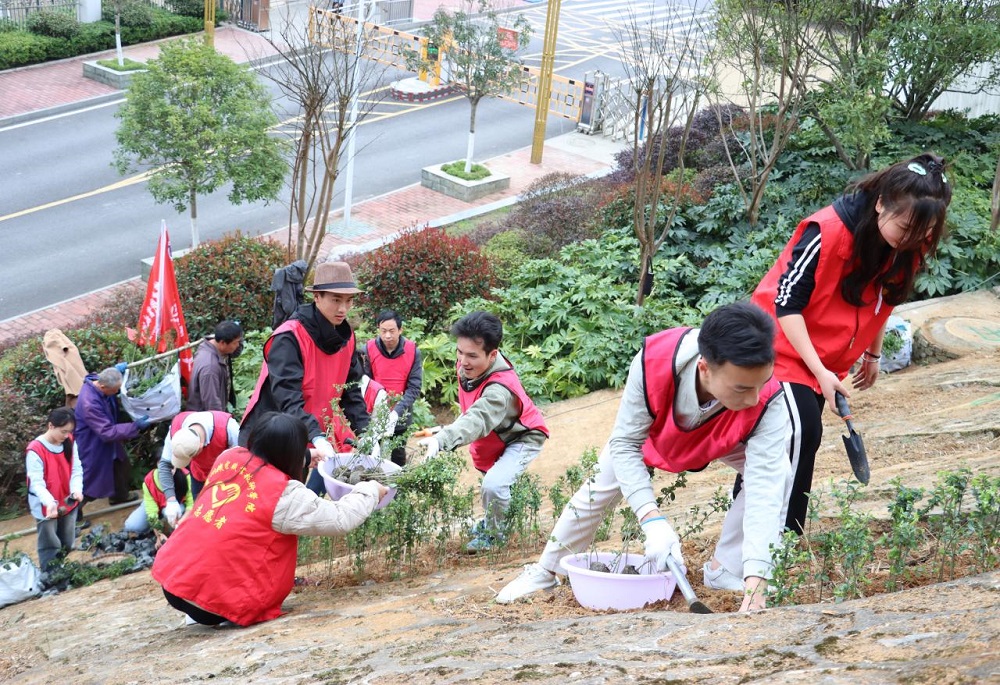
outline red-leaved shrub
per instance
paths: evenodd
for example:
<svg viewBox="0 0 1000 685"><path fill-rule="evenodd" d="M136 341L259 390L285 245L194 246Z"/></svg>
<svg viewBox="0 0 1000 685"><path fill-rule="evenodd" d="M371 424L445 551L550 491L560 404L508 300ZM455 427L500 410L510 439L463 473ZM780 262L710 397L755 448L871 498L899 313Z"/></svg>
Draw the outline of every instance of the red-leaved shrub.
<svg viewBox="0 0 1000 685"><path fill-rule="evenodd" d="M427 321L427 331L433 331L442 323L453 305L473 296L488 297L493 281L493 274L488 260L468 237L449 237L443 229L424 228L404 231L396 240L358 258L356 276L364 293L357 302L369 316L387 308L398 311L404 318L420 317Z"/></svg>

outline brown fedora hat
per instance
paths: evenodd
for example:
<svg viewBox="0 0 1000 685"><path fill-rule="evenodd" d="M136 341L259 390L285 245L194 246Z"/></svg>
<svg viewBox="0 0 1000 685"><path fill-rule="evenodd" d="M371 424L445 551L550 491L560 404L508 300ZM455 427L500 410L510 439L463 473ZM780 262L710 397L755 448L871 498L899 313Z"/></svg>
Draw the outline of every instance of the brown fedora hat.
<svg viewBox="0 0 1000 685"><path fill-rule="evenodd" d="M325 262L318 265L315 270L313 285L305 288L306 292L328 292L342 294L355 294L363 292L356 285L350 266L345 262L340 261L336 262Z"/></svg>

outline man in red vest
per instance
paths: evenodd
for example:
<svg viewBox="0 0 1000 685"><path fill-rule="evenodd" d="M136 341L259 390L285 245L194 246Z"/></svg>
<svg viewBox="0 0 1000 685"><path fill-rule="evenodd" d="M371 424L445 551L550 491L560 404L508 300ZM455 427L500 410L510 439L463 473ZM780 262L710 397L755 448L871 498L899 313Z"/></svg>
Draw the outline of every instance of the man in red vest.
<svg viewBox="0 0 1000 685"><path fill-rule="evenodd" d="M264 362L254 391L247 406L240 429L240 444L245 444L259 417L270 411L278 411L299 418L307 428L309 441L323 459L333 457L335 450L327 438L328 429L332 432L336 419L331 405L337 403L356 436L366 429L370 420L359 386L363 371L361 362L357 359L354 333L347 319L355 295L361 292L357 287L349 265L345 262L325 262L316 267L313 285L304 289L315 297L312 303L300 305L293 315L276 329L264 346ZM326 491L320 474L314 469L306 485L319 495Z"/></svg>
<svg viewBox="0 0 1000 685"><path fill-rule="evenodd" d="M237 446L240 426L228 413L217 411L198 412L182 412L172 419L169 431L164 441L163 451L157 467L158 479L166 500L163 515L171 526L175 526L184 510L173 489L174 469L189 469L191 474L191 496L196 499L218 455L227 449Z"/></svg>
<svg viewBox="0 0 1000 685"><path fill-rule="evenodd" d="M422 390L422 364L421 353L415 344L402 335L403 320L401 316L393 310L384 310L378 314L375 320L378 336L368 341L366 347L366 373L399 398L392 408L389 419L395 436L404 436L412 423L412 407ZM391 461L401 466L406 463L405 445L392 449Z"/></svg>
<svg viewBox="0 0 1000 685"><path fill-rule="evenodd" d="M649 336L631 366L612 434L601 453L593 475L573 497L561 515L538 563L527 565L521 575L502 589L496 601L507 604L533 592L556 586L560 557L588 549L605 514L624 496L643 527L646 558L660 569L666 568L668 555L683 565L679 538L658 507L649 467L675 473L703 470L711 461L723 462L743 474L745 486L731 503L713 559L702 568L706 587L744 592L741 612L764 607L767 581L772 571L771 545L779 545L791 479L788 451L791 429L790 414L779 383L773 378L775 325L770 317L754 304L738 303L719 308L707 316L700 329L674 328Z"/></svg>
<svg viewBox="0 0 1000 685"><path fill-rule="evenodd" d="M510 503L510 488L517 478L538 455L549 433L541 413L526 393L513 366L498 350L503 336L502 324L496 316L484 311L475 311L461 318L453 326L451 332L456 338L457 369L461 417L434 436L419 441L427 450L427 458L432 458L441 450L449 451L468 444L475 468L484 474L481 490L485 518L474 530L475 536L465 548L472 553L488 550L503 539L504 518Z"/></svg>

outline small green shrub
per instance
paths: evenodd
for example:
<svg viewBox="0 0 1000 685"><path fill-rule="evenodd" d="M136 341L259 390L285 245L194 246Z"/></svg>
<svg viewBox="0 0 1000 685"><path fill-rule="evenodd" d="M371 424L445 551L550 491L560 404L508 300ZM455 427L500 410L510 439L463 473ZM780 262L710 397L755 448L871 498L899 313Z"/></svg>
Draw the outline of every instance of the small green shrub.
<svg viewBox="0 0 1000 685"><path fill-rule="evenodd" d="M0 32L0 69L7 69L44 61L48 53L50 40L45 37L22 31Z"/></svg>
<svg viewBox="0 0 1000 685"><path fill-rule="evenodd" d="M357 278L365 292L357 301L370 316L382 309L395 309L405 318L420 317L426 321L428 332L433 332L444 322L452 305L474 296L487 296L494 280L489 261L467 237L449 237L443 229L424 228L405 231L393 242L363 255L357 261Z"/></svg>
<svg viewBox="0 0 1000 685"><path fill-rule="evenodd" d="M27 16L26 27L32 33L49 37L70 39L80 31L80 23L73 14L50 10L40 10Z"/></svg>
<svg viewBox="0 0 1000 685"><path fill-rule="evenodd" d="M205 4L204 0L168 0L167 6L171 11L180 16L196 18L203 18Z"/></svg>
<svg viewBox="0 0 1000 685"><path fill-rule="evenodd" d="M19 31L20 29L17 23L12 20L8 19L0 19L0 33L5 33Z"/></svg>
<svg viewBox="0 0 1000 685"><path fill-rule="evenodd" d="M102 19L113 24L117 10L121 26L140 27L152 26L154 13L150 5L142 0L113 0L102 5Z"/></svg>
<svg viewBox="0 0 1000 685"><path fill-rule="evenodd" d="M522 231L516 230L500 232L492 237L482 249L483 254L488 258L499 286L507 286L515 276L525 262L532 258L523 248L525 237Z"/></svg>
<svg viewBox="0 0 1000 685"><path fill-rule="evenodd" d="M136 61L128 58L123 58L123 64L119 66L117 58L96 60L98 64L106 68L121 72L127 72L146 69L146 63Z"/></svg>
<svg viewBox="0 0 1000 685"><path fill-rule="evenodd" d="M20 488L25 485L25 450L29 442L45 430L45 414L33 410L31 404L21 391L8 381L0 381L0 405L3 409L0 419L0 501L5 507L12 506L24 507L27 502L20 497Z"/></svg>
<svg viewBox="0 0 1000 685"><path fill-rule="evenodd" d="M269 326L272 320L273 292L269 289L274 270L287 262L285 248L272 241L255 239L237 232L218 240L203 243L193 251L175 262L175 271L186 324L191 338L195 339L211 333L218 322L227 319L239 320L245 330L259 330Z"/></svg>
<svg viewBox="0 0 1000 685"><path fill-rule="evenodd" d="M442 166L440 170L446 174L465 180L470 181L480 180L491 176L490 170L484 166L479 164L472 164L470 173L465 171L465 160L459 160Z"/></svg>

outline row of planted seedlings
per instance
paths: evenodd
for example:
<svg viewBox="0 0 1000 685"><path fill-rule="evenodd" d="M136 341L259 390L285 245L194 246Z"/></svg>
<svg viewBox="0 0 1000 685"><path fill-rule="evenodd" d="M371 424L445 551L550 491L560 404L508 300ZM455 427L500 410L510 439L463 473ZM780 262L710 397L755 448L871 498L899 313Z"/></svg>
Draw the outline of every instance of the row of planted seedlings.
<svg viewBox="0 0 1000 685"><path fill-rule="evenodd" d="M885 517L877 517L860 504L865 488L853 482L832 483L828 492L816 492L811 496L807 524L801 537L787 532L781 545L772 550L775 564L772 605L838 601L920 586L996 570L1000 564L1000 477L963 468L939 472L931 488L908 487L898 478L891 481ZM823 515L831 503L833 515Z"/></svg>

